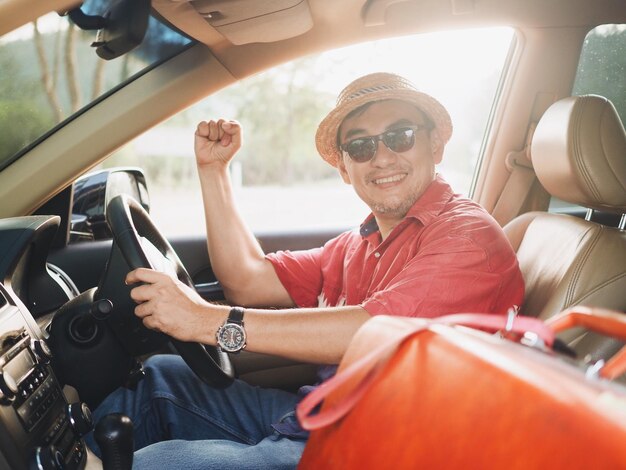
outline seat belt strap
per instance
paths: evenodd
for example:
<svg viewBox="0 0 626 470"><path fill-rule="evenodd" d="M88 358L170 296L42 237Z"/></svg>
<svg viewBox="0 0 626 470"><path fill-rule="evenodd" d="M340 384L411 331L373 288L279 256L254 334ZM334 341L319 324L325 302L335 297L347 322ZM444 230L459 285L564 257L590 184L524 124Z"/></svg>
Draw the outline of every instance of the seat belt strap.
<svg viewBox="0 0 626 470"><path fill-rule="evenodd" d="M506 157L505 164L510 174L497 202L493 210L492 215L501 226L503 226L514 218L519 215L522 208L531 190L536 179L536 175L532 165L530 154L530 146L536 125L536 123L532 123L528 132L524 149L516 152L510 152Z"/></svg>

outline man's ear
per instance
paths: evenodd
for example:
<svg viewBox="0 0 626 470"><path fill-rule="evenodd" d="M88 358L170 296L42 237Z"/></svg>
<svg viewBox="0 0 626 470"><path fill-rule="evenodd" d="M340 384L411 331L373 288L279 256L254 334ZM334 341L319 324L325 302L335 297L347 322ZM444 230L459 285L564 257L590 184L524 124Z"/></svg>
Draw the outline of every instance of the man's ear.
<svg viewBox="0 0 626 470"><path fill-rule="evenodd" d="M442 140L437 129L432 129L430 133L430 140L431 150L433 157L434 163L437 164L441 163L443 156L444 145Z"/></svg>
<svg viewBox="0 0 626 470"><path fill-rule="evenodd" d="M346 184L351 184L351 181L348 173L343 159L343 155L341 155L338 160L337 164L337 168L343 180Z"/></svg>

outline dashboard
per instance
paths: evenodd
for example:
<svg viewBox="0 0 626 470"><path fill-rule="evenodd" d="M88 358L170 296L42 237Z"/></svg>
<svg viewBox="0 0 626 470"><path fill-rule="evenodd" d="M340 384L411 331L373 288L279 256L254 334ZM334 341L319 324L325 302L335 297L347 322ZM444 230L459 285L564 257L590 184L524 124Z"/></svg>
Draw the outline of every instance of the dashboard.
<svg viewBox="0 0 626 470"><path fill-rule="evenodd" d="M77 291L71 280L58 268L47 263L47 256L59 225L59 216L31 216L0 220L0 434L0 468L19 470L35 468L64 468L70 470L84 468L86 461L86 448L79 429L90 420L88 409L80 404L68 404L51 364L52 352L48 344L47 319L58 309L76 296Z"/></svg>
<svg viewBox="0 0 626 470"><path fill-rule="evenodd" d="M91 240L60 247L63 235L71 239L69 224L56 215L33 215L0 220L0 437L0 470L67 469L101 468L99 461L86 447L82 436L92 428L85 404L93 409L112 391L121 386L133 387L142 376L141 364L138 359L154 352L170 352L168 338L157 332L138 330L141 323L132 313L134 306L124 279L129 268L118 247L109 240ZM244 378L254 384L275 386L280 381L282 387L292 389L313 379L316 367L311 365L294 375L294 363L283 359L242 354L236 366ZM63 391L71 386L80 396L81 402L68 401ZM222 300L221 290L206 290L207 298ZM110 309L108 313L98 310L108 302Z"/></svg>
<svg viewBox="0 0 626 470"><path fill-rule="evenodd" d="M46 262L53 241L59 227L60 218L56 216L30 216L5 219L0 220L0 279L5 287L21 300L24 305L35 318L55 311L69 300L77 295L78 291L72 281L57 267Z"/></svg>

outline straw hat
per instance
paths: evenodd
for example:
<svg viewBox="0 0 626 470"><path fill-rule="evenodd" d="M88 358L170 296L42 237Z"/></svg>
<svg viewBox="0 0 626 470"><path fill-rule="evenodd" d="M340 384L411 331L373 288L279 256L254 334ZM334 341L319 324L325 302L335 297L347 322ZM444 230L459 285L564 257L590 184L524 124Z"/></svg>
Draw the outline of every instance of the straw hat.
<svg viewBox="0 0 626 470"><path fill-rule="evenodd" d="M337 162L341 157L337 136L340 125L343 121L352 111L369 102L393 99L405 101L413 104L428 116L437 130L444 145L450 139L452 132L452 123L448 113L441 103L431 96L417 90L412 83L400 76L389 73L374 73L362 77L349 84L339 95L336 106L322 121L318 127L316 134L316 146L323 159L333 166L337 166Z"/></svg>

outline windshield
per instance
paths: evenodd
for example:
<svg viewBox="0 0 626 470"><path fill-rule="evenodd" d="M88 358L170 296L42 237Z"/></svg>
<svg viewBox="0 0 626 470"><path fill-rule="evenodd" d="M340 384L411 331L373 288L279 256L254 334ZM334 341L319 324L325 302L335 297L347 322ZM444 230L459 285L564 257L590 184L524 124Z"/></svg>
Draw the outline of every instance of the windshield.
<svg viewBox="0 0 626 470"><path fill-rule="evenodd" d="M150 18L147 32L142 44L127 54L109 61L99 58L91 45L96 39L96 31L82 31L67 18L54 13L50 13L0 38L0 156L0 169L4 168L44 135L123 83L128 81L160 62L172 56L188 45L192 41L154 18ZM107 3L102 0L87 0L81 8L86 14L101 15L105 13Z"/></svg>

